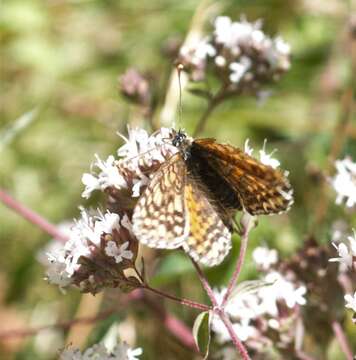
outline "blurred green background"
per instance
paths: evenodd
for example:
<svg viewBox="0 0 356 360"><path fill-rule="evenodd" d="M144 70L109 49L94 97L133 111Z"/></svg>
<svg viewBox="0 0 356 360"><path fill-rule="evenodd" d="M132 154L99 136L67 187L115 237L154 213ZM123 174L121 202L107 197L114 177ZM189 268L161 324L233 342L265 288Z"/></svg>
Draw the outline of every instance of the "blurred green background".
<svg viewBox="0 0 356 360"><path fill-rule="evenodd" d="M82 197L81 175L88 170L95 152L103 158L115 152L122 142L115 132L125 132L127 123L145 126L134 106L128 104L118 91L118 76L131 66L148 73L159 83L159 104L164 104L165 87L173 70L172 61L163 50L172 39L183 39L189 31L192 19L201 4L195 0L178 1L168 0L133 1L95 0L2 0L0 7L1 66L0 169L0 187L56 225L79 215L78 205L97 206L97 196L87 202ZM262 17L266 34L283 36L292 46L292 67L279 84L270 87L274 94L261 106L252 98L235 98L219 107L212 115L204 134L241 147L247 137L255 148L262 147L263 139L268 138L268 150L278 149L276 156L289 171L296 195L296 203L288 215L262 218L251 236L250 251L261 242L276 248L285 256L293 253L313 229L320 243L330 242L332 222L341 219L356 222L342 207L334 205L335 194L331 188L321 182L321 174L332 175L334 158L342 158L347 154L356 158L356 120L348 112L347 103L352 91L352 71L351 42L349 36L351 2L332 0L242 0L234 1L207 2L215 15L225 14L236 20L244 13L251 22ZM44 281L44 267L37 261L38 253L50 240L49 236L0 203L0 329L26 328L75 317L83 300L76 290L69 291L65 296ZM143 306L132 304L105 320L89 328L88 335L80 344L87 345L100 340L115 320L127 326L121 333L131 334L137 345L144 348L142 359L186 359L192 356L158 326L155 317ZM204 301L204 295L189 263L179 254L168 252L163 254L153 279L153 284L189 298ZM32 337L23 337L0 342L0 359L50 359L56 357L57 349L64 346L68 331L49 332ZM183 92L183 127L191 132L205 106L204 101ZM233 260L208 273L214 285L224 285L231 273ZM168 303L167 308L191 326L196 313ZM255 271L249 255L243 274L245 278L253 276ZM109 306L118 295L114 292L106 295L99 307ZM334 343L327 351L331 359L343 359ZM314 226L320 214L318 226Z"/></svg>

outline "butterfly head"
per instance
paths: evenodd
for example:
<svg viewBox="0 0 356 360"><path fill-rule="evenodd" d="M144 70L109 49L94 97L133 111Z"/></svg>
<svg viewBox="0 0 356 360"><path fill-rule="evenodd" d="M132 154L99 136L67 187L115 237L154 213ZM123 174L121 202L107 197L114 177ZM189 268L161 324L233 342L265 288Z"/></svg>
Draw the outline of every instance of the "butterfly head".
<svg viewBox="0 0 356 360"><path fill-rule="evenodd" d="M186 134L184 130L180 129L178 131L173 133L172 141L172 145L178 148L182 153L185 159L189 157L189 149L192 143L193 139Z"/></svg>

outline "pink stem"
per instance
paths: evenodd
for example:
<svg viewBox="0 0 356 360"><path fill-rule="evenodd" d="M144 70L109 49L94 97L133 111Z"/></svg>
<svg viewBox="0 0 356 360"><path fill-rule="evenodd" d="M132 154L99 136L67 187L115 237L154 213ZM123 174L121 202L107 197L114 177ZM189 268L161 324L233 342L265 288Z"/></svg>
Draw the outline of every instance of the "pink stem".
<svg viewBox="0 0 356 360"><path fill-rule="evenodd" d="M23 205L13 198L8 194L4 191L0 189L0 200L7 206L13 210L27 220L40 228L48 234L57 239L63 242L65 242L69 239L59 231L55 226L33 211Z"/></svg>
<svg viewBox="0 0 356 360"><path fill-rule="evenodd" d="M211 310L211 307L204 304L193 301L188 299L176 297L176 296L166 293L160 290L156 289L144 284L143 288L148 290L160 296L177 302L181 304L186 306L204 311L208 311Z"/></svg>
<svg viewBox="0 0 356 360"><path fill-rule="evenodd" d="M214 307L218 307L219 305L217 301L214 293L212 289L200 267L192 258L191 260L198 274L200 280L204 288L207 293L208 297L210 298L211 302Z"/></svg>
<svg viewBox="0 0 356 360"><path fill-rule="evenodd" d="M341 349L345 355L347 360L352 360L353 358L352 350L351 349L343 330L339 322L335 320L335 321L332 322L332 327L336 338L341 348Z"/></svg>
<svg viewBox="0 0 356 360"><path fill-rule="evenodd" d="M225 326L228 331L231 338L236 348L239 352L243 360L251 360L251 359L245 347L239 339L236 334L234 330L231 322L225 312L221 310L217 312L220 318L223 322Z"/></svg>
<svg viewBox="0 0 356 360"><path fill-rule="evenodd" d="M238 257L235 269L233 274L230 280L228 285L227 290L223 298L222 305L220 306L224 307L226 304L236 284L243 265L246 254L247 249L249 232L251 227L252 218L250 217L249 217L246 224L244 225L243 232L241 236L241 241L239 257Z"/></svg>
<svg viewBox="0 0 356 360"><path fill-rule="evenodd" d="M223 322L228 331L232 341L238 351L242 357L243 360L251 360L245 347L242 343L238 338L226 313L225 312L224 308L219 305L217 301L214 293L204 274L197 263L192 259L191 259L201 281L203 286L207 293L214 307L213 312L218 315Z"/></svg>
<svg viewBox="0 0 356 360"><path fill-rule="evenodd" d="M166 313L163 319L163 323L166 328L178 339L179 339L181 343L187 347L192 349L196 351L198 351L194 338L193 338L191 330L183 323L178 319L170 314Z"/></svg>

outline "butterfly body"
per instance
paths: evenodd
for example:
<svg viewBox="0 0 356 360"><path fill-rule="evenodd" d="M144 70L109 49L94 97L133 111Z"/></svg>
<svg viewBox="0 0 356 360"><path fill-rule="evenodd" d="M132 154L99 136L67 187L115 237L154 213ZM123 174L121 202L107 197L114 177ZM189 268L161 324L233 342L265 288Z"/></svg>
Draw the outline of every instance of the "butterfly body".
<svg viewBox="0 0 356 360"><path fill-rule="evenodd" d="M226 257L231 247L232 220L235 212L242 209L252 215L280 213L287 210L292 202L292 190L284 174L278 170L263 164L245 153L241 150L230 145L220 144L213 139L191 139L183 131L173 132L171 144L180 150L164 163L154 175L150 183L136 205L133 216L133 230L139 241L151 247L171 249L181 247L195 260L207 266L217 265Z"/></svg>

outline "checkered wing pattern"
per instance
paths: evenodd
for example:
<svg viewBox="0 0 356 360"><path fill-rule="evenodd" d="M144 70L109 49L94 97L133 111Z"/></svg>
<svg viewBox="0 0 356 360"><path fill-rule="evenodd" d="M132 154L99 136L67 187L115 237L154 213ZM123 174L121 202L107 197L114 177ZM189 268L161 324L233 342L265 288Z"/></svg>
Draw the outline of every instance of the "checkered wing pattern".
<svg viewBox="0 0 356 360"><path fill-rule="evenodd" d="M185 207L184 193L184 189L186 181L186 165L180 153L174 155L166 162L161 166L140 198L134 210L133 217L133 232L140 242L150 247L157 248L173 249L181 246L188 234L189 228Z"/></svg>
<svg viewBox="0 0 356 360"><path fill-rule="evenodd" d="M244 209L249 213L253 215L281 213L289 209L293 202L293 191L286 176L280 171L264 164L243 152L242 150L229 145L216 143L214 139L198 139L193 142L191 151L192 155L196 154L201 158L208 162L211 167L229 184L231 188L237 195Z"/></svg>
<svg viewBox="0 0 356 360"><path fill-rule="evenodd" d="M187 239L183 244L183 249L196 261L207 266L212 266L220 264L228 253L231 247L231 234L221 219L217 210L207 197L208 192L204 189L202 185L188 176L187 183L185 187L185 200L187 211L189 215L189 235Z"/></svg>

